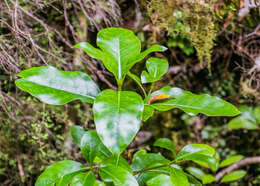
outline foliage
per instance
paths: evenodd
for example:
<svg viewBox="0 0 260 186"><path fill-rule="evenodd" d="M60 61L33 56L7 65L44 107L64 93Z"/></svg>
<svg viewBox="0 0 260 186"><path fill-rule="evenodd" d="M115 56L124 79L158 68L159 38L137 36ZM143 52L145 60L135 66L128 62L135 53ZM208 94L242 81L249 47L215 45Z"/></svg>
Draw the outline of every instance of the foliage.
<svg viewBox="0 0 260 186"><path fill-rule="evenodd" d="M177 108L181 109L189 114L194 115L201 113L211 116L234 116L240 113L233 105L219 98L210 96L206 94L198 95L180 89L175 87L165 87L160 90L153 92L154 81L158 81L168 68L166 61L155 58L149 58L146 64L148 71L145 76L149 77L149 81L141 81L143 83L152 82L150 90L147 94L143 88L138 76L134 76L134 78L142 88L144 97L133 91L126 91L121 89L126 75L135 64L145 58L149 53L157 51L163 52L166 48L155 44L142 53L140 40L129 30L118 28L108 28L100 31L97 38L97 46L101 48L99 50L88 43L81 43L75 46L82 49L92 57L100 59L108 70L113 73L118 85L118 91L109 89L99 92L96 84L85 74L78 72L66 72L60 71L52 67L40 67L28 69L17 75L23 78L16 80L16 85L23 90L35 96L45 103L50 104L64 104L75 99L92 103L94 100L93 109L96 132L90 130L83 132L84 129L77 127L71 128L71 133L75 141L79 146L84 157L90 166L86 166L78 162L66 160L55 163L47 168L37 179L36 186L57 184L56 185L76 184L83 185L83 179L90 185L96 184L94 173L98 173L103 183L113 182L114 185L135 185L147 183L149 185L156 185L161 182L175 185L180 184L187 185L197 183L194 178L190 179L191 176L184 172L180 166L180 164L187 161L191 161L202 166L210 168L214 170L217 168L218 158L215 149L205 144L189 144L183 147L180 151L176 152L174 147L171 151L174 155L173 159L169 160L160 154L147 153L143 150L136 152L133 159L132 168L121 155L122 153L131 142L139 130L144 111L147 106L161 111ZM168 149L175 146L166 140L160 140L156 145ZM74 84L75 78L80 85ZM89 90L80 90L84 86ZM152 172L158 169L158 173ZM47 73L49 77L45 77ZM38 88L36 90L31 87Z"/></svg>

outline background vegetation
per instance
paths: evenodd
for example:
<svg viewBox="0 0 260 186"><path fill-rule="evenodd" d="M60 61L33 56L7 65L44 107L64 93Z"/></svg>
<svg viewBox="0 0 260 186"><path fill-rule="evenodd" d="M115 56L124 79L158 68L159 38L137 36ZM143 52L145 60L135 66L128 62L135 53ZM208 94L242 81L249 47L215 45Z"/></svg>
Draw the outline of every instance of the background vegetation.
<svg viewBox="0 0 260 186"><path fill-rule="evenodd" d="M247 106L252 109L259 107L260 93L260 3L246 0L234 0L230 1L220 0L115 0L1 0L0 5L0 176L0 185L33 185L38 175L49 165L57 160L70 159L83 160L77 148L72 142L69 133L69 127L73 124L81 125L85 128L93 128L93 119L89 105L76 101L65 106L56 107L44 105L34 98L16 88L14 82L17 72L30 67L50 64L64 70L78 70L88 73L103 88L116 88L111 74L107 72L101 62L90 58L77 50L71 48L74 44L84 41L95 43L97 33L100 29L111 26L128 28L134 31L142 41L142 45L145 49L152 44L159 44L169 47L168 51L162 54L155 54L159 57L167 58L170 63L169 71L154 87L161 87L165 85L176 86L197 93L207 93L218 96L240 107ZM259 130L257 124L254 130L250 130L244 125L237 131L228 125L230 118L217 118L201 116L191 117L178 110L173 110L163 113L156 113L154 117L145 122L135 141L127 151L124 157L130 157L139 149L144 148L150 151L158 152L157 148L150 146L159 137L167 137L172 139L178 149L189 143L206 143L216 148L222 160L237 153L247 157L260 156L260 149ZM259 163L243 167L247 172L246 176L238 182L229 183L225 185L260 185L260 170ZM135 83L128 79L125 86L135 88ZM136 70L136 74L142 73ZM260 123L256 118L256 123Z"/></svg>

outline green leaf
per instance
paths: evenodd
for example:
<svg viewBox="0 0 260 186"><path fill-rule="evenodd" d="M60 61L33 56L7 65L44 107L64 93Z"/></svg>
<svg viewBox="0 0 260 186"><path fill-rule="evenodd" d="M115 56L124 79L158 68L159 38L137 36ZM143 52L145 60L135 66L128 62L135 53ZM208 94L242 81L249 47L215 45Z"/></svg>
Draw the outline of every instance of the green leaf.
<svg viewBox="0 0 260 186"><path fill-rule="evenodd" d="M133 65L138 62L144 59L149 53L156 52L163 52L167 50L167 48L163 46L159 45L152 45L152 46L139 54L130 66Z"/></svg>
<svg viewBox="0 0 260 186"><path fill-rule="evenodd" d="M133 158L132 167L133 171L138 171L149 168L165 164L171 162L160 154L151 153L147 153L145 150L141 150L137 152L136 152ZM160 168L145 172L137 174L137 180L140 186L144 184L150 179L158 175L158 173L168 173L169 175L169 171L168 167L164 167Z"/></svg>
<svg viewBox="0 0 260 186"><path fill-rule="evenodd" d="M79 148L80 146L81 148L81 140L83 136L85 133L85 131L83 127L75 125L74 125L70 127L70 133L72 137L72 138Z"/></svg>
<svg viewBox="0 0 260 186"><path fill-rule="evenodd" d="M109 166L102 167L100 170L100 175L102 179L106 182L109 181L107 182L113 181L113 183L117 186L138 186L138 184L134 176L126 170L121 167L113 165L109 165Z"/></svg>
<svg viewBox="0 0 260 186"><path fill-rule="evenodd" d="M82 173L78 174L75 176L73 178L70 184L70 186L95 186L95 182L96 183L94 174L92 172L88 172L86 173Z"/></svg>
<svg viewBox="0 0 260 186"><path fill-rule="evenodd" d="M152 93L151 96L152 97L157 95L164 94L168 95L172 98L164 101L151 104L151 106L158 110L162 111L166 111L174 108L178 108L191 115L197 115L198 113L202 113L209 116L234 116L240 113L236 107L229 103L217 97L208 95L206 94L197 95L192 93L188 91L185 91L179 88L166 86L159 90Z"/></svg>
<svg viewBox="0 0 260 186"><path fill-rule="evenodd" d="M143 92L145 97L146 97L146 92L143 86L142 85L140 78L134 74L132 74L129 70L127 74L127 75L137 83L140 88L141 88Z"/></svg>
<svg viewBox="0 0 260 186"><path fill-rule="evenodd" d="M258 123L260 124L260 107L256 107L255 109L254 107L254 115L257 122Z"/></svg>
<svg viewBox="0 0 260 186"><path fill-rule="evenodd" d="M111 155L110 151L107 149L100 139L96 132L94 131L88 130L83 136L81 140L81 151L83 155L87 162L93 163L95 158L95 157L99 157L102 159L110 157Z"/></svg>
<svg viewBox="0 0 260 186"><path fill-rule="evenodd" d="M156 140L154 144L154 146L156 146L167 149L173 152L175 158L176 156L176 150L174 145L172 141L167 138L160 138Z"/></svg>
<svg viewBox="0 0 260 186"><path fill-rule="evenodd" d="M245 157L242 155L234 155L236 156L232 156L228 158L227 158L220 163L220 168L225 167L234 163L243 159Z"/></svg>
<svg viewBox="0 0 260 186"><path fill-rule="evenodd" d="M106 166L111 165L116 165L120 167L121 167L131 173L133 173L133 172L130 166L126 160L122 157L120 156L118 160L118 157L113 157L107 158L102 161L102 165Z"/></svg>
<svg viewBox="0 0 260 186"><path fill-rule="evenodd" d="M237 170L232 172L231 172L227 174L223 177L221 181L222 183L234 181L240 179L246 175L246 171L242 170Z"/></svg>
<svg viewBox="0 0 260 186"><path fill-rule="evenodd" d="M51 66L43 66L41 67L36 67L25 70L19 73L18 76L22 78L17 80L16 79L15 83L20 89L27 92L36 97L45 103L55 105L62 105L74 100L79 99L86 102L93 103L94 99L95 99L99 92L99 88L98 87L87 74L81 72L73 71L64 71L58 70Z"/></svg>
<svg viewBox="0 0 260 186"><path fill-rule="evenodd" d="M181 151L177 154L176 159L178 161L186 161L190 160L203 166L205 164L214 170L217 168L217 161L215 156L216 154L215 149L205 144L188 144L190 145L186 145L183 149L182 147Z"/></svg>
<svg viewBox="0 0 260 186"><path fill-rule="evenodd" d="M243 116L239 116L235 118L228 122L227 127L234 130L241 129L255 130L259 128L258 125L247 118Z"/></svg>
<svg viewBox="0 0 260 186"><path fill-rule="evenodd" d="M199 181L191 175L190 174L186 174L187 177L189 182L191 185L192 186L200 186L203 185L199 182L201 181Z"/></svg>
<svg viewBox="0 0 260 186"><path fill-rule="evenodd" d="M175 165L172 165L170 168L170 177L173 184L173 185L178 186L189 186L189 184L188 179L186 175L179 166Z"/></svg>
<svg viewBox="0 0 260 186"><path fill-rule="evenodd" d="M148 186L176 186L178 185L174 185L171 180L170 176L164 175L165 174L161 174L149 180L147 183Z"/></svg>
<svg viewBox="0 0 260 186"><path fill-rule="evenodd" d="M95 48L91 44L87 43L80 43L74 46L74 48L81 48L88 54L92 57L101 60L109 71L113 73L117 80L117 81L122 80L134 64L140 61L147 55L152 52L159 51L164 51L166 48L158 45L154 45L145 51L141 53L141 43L137 36L131 31L126 29L120 28L110 28L102 29L97 36L97 45L100 49Z"/></svg>
<svg viewBox="0 0 260 186"><path fill-rule="evenodd" d="M205 144L190 144L185 146L181 149L181 150L177 155L176 160L178 160L180 161L193 159L193 156L198 155L202 155L212 157L214 157L216 153L214 148L211 147Z"/></svg>
<svg viewBox="0 0 260 186"><path fill-rule="evenodd" d="M134 92L126 91L122 91L118 92L113 90L103 90L96 99L93 106L94 114L94 118L97 132L105 146L114 154L120 154L131 142L140 128L140 124L143 110L144 106L141 96Z"/></svg>
<svg viewBox="0 0 260 186"><path fill-rule="evenodd" d="M36 182L35 186L52 186L56 183L57 185L66 185L74 176L82 171L86 168L85 166L78 162L73 161L69 160L65 160L53 164L47 168L45 170L38 178Z"/></svg>
<svg viewBox="0 0 260 186"><path fill-rule="evenodd" d="M141 79L142 83L149 83L158 81L168 70L169 65L167 60L152 57L148 59L146 63L146 67L148 71L149 72L143 71L141 75Z"/></svg>
<svg viewBox="0 0 260 186"><path fill-rule="evenodd" d="M187 170L188 172L197 178L201 180L203 184L206 184L211 183L215 181L215 176L212 176L214 175L204 173L201 169L193 167L188 167Z"/></svg>
<svg viewBox="0 0 260 186"><path fill-rule="evenodd" d="M147 121L149 118L153 116L154 112L154 108L149 105L144 105L144 110L142 115L142 119L143 121Z"/></svg>

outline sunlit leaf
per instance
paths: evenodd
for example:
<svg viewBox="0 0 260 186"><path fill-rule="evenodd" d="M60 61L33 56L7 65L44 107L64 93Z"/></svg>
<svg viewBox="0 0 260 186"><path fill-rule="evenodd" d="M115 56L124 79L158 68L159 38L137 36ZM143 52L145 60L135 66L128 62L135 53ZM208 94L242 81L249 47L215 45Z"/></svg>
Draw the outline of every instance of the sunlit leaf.
<svg viewBox="0 0 260 186"><path fill-rule="evenodd" d="M154 144L154 146L156 146L167 149L173 152L175 158L176 156L176 151L175 147L173 143L170 139L166 138L160 138L156 140Z"/></svg>
<svg viewBox="0 0 260 186"><path fill-rule="evenodd" d="M73 161L69 160L65 160L53 164L47 168L45 170L38 178L35 184L35 186L52 186L56 183L57 185L65 185L69 183L72 179L75 176L86 168L85 166L78 162Z"/></svg>
<svg viewBox="0 0 260 186"><path fill-rule="evenodd" d="M168 95L173 98L169 99L164 100L166 101L155 102L157 103L152 103L151 106L158 110L162 111L166 111L174 108L178 108L184 111L188 114L193 115L197 115L198 113L202 113L209 116L234 116L239 114L240 113L236 107L229 103L217 97L208 95L209 94L199 94L201 95L194 94L188 91L185 91L179 88L166 86L159 90L152 93L151 97L158 95L164 94Z"/></svg>
<svg viewBox="0 0 260 186"><path fill-rule="evenodd" d="M231 172L227 174L223 177L221 181L222 183L234 181L242 178L246 175L247 172L243 170L237 170L232 172Z"/></svg>
<svg viewBox="0 0 260 186"><path fill-rule="evenodd" d="M159 175L149 180L147 183L148 186L177 186L173 184L171 180L170 176L162 174Z"/></svg>
<svg viewBox="0 0 260 186"><path fill-rule="evenodd" d="M136 153L135 154L133 158L132 167L133 171L138 171L149 168L154 167L165 164L171 162L160 154L151 153L147 153L145 150L141 150ZM170 173L168 167L161 167L163 168L154 169L154 170L141 173L137 174L137 180L140 186L141 185L145 184L145 182L154 177L158 175L158 173Z"/></svg>
<svg viewBox="0 0 260 186"><path fill-rule="evenodd" d="M96 156L102 159L107 158L112 156L111 152L107 149L100 139L96 132L94 131L88 130L90 131L85 132L81 140L81 150L82 154L87 161L88 162L93 163Z"/></svg>
<svg viewBox="0 0 260 186"><path fill-rule="evenodd" d="M113 165L109 165L109 166L102 167L100 170L100 175L102 179L106 182L114 181L112 182L117 186L138 186L138 184L134 176L126 170L121 167Z"/></svg>
<svg viewBox="0 0 260 186"><path fill-rule="evenodd" d="M83 42L78 44L73 47L76 48L81 48L89 55L94 58L99 59L103 62L105 67L111 72L113 73L115 77L118 81L124 79L125 76L134 64L140 61L147 55L152 52L156 52L157 51L161 52L166 50L166 48L162 46L158 45L153 46L141 53L141 43L137 36L130 30L125 29L121 28L115 28L111 27L111 28L102 29L102 30L98 32L97 39L97 45L100 49L95 48L91 44Z"/></svg>
<svg viewBox="0 0 260 186"><path fill-rule="evenodd" d="M224 167L232 164L243 159L245 157L242 155L234 155L236 156L232 156L227 158L220 163L220 167Z"/></svg>
<svg viewBox="0 0 260 186"><path fill-rule="evenodd" d="M179 166L175 165L172 165L170 168L170 177L172 182L174 186L189 186L189 184L188 179L186 175Z"/></svg>
<svg viewBox="0 0 260 186"><path fill-rule="evenodd" d="M142 118L142 114L144 106L141 96L134 92L124 91L119 92L112 90L103 90L96 99L93 106L95 123L97 132L101 139L101 140L110 151L115 154L120 154L131 142L140 128L140 123Z"/></svg>
<svg viewBox="0 0 260 186"><path fill-rule="evenodd" d="M86 102L93 103L94 99L95 99L99 92L99 88L98 87L87 74L81 72L73 71L64 71L58 70L51 66L44 66L40 67L36 67L25 70L16 75L22 78L17 80L16 79L15 83L20 89L27 92L36 97L45 103L55 105L62 105L74 100L79 99Z"/></svg>
<svg viewBox="0 0 260 186"><path fill-rule="evenodd" d="M148 71L143 71L141 75L141 82L144 83L148 83L155 82L159 80L160 80L161 76L163 76L168 70L169 65L167 60L151 57L146 62L146 67Z"/></svg>
<svg viewBox="0 0 260 186"><path fill-rule="evenodd" d="M73 178L70 183L70 186L95 186L95 177L93 173L92 172L88 172L86 173L82 173L78 174L75 176Z"/></svg>
<svg viewBox="0 0 260 186"><path fill-rule="evenodd" d="M77 145L79 147L81 147L81 140L83 136L86 132L83 127L76 125L74 125L70 127L70 133L74 141Z"/></svg>

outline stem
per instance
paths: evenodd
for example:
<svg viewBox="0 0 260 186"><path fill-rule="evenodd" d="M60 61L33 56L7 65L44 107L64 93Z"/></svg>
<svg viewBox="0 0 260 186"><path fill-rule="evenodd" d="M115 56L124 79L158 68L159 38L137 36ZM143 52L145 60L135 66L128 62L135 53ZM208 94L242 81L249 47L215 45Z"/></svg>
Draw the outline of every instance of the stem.
<svg viewBox="0 0 260 186"><path fill-rule="evenodd" d="M146 91L145 90L142 85L140 85L138 84L142 91L145 97L147 97Z"/></svg>
<svg viewBox="0 0 260 186"><path fill-rule="evenodd" d="M151 87L149 91L148 96L149 97L154 87L155 83L154 81L151 85Z"/></svg>
<svg viewBox="0 0 260 186"><path fill-rule="evenodd" d="M138 174L152 170L164 167L169 166L177 162L174 160L166 164L158 165L160 166L151 167L149 168L136 171L134 171L134 175Z"/></svg>

